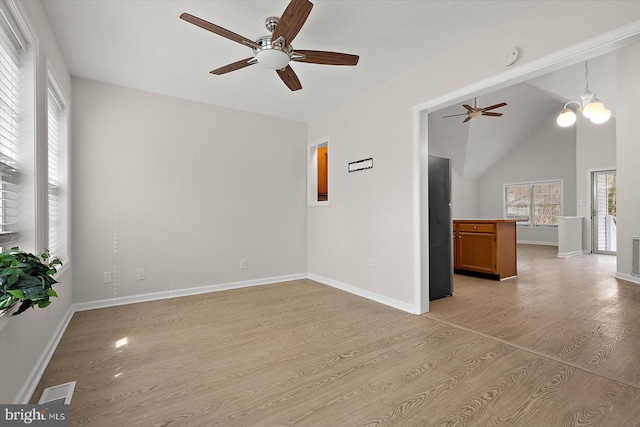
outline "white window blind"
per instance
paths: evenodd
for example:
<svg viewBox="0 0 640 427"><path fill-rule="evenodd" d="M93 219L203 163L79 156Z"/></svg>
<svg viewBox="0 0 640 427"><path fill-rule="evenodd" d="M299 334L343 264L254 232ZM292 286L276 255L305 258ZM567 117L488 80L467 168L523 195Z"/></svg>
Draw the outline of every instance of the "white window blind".
<svg viewBox="0 0 640 427"><path fill-rule="evenodd" d="M18 189L18 164L17 159L20 127L21 63L21 56L24 52L24 48L12 27L0 17L0 183L1 187L0 208L0 246L4 246L17 241Z"/></svg>
<svg viewBox="0 0 640 427"><path fill-rule="evenodd" d="M48 234L48 249L53 256L58 256L59 237L60 229L60 213L59 209L60 205L60 147L66 137L66 114L59 96L57 95L53 86L50 81L48 92Z"/></svg>

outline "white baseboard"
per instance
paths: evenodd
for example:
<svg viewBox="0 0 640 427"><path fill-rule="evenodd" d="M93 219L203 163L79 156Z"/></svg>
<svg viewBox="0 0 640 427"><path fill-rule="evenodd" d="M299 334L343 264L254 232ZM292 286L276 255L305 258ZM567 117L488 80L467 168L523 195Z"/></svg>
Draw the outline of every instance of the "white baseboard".
<svg viewBox="0 0 640 427"><path fill-rule="evenodd" d="M525 244L534 245L553 246L558 246L558 242L549 242L537 241L521 240L517 240L517 244Z"/></svg>
<svg viewBox="0 0 640 427"><path fill-rule="evenodd" d="M583 255L585 253L581 250L577 251L575 251L563 253L559 253L558 252L557 257L562 258L567 258L579 255Z"/></svg>
<svg viewBox="0 0 640 427"><path fill-rule="evenodd" d="M40 357L31 371L19 392L14 400L13 404L28 404L36 388L64 333L74 313L74 307L71 305L52 336Z"/></svg>
<svg viewBox="0 0 640 427"><path fill-rule="evenodd" d="M413 314L417 313L416 312L414 305L409 303L404 302L360 288L310 273L308 278L317 282L345 291L380 303L391 307Z"/></svg>
<svg viewBox="0 0 640 427"><path fill-rule="evenodd" d="M615 277L619 279L631 282L636 284L640 284L640 278L626 274L622 273L616 272L614 276Z"/></svg>
<svg viewBox="0 0 640 427"><path fill-rule="evenodd" d="M242 288L303 279L308 277L306 273L302 274L296 274L244 281L182 289L122 297L74 304L74 311L83 311L137 303L201 294Z"/></svg>

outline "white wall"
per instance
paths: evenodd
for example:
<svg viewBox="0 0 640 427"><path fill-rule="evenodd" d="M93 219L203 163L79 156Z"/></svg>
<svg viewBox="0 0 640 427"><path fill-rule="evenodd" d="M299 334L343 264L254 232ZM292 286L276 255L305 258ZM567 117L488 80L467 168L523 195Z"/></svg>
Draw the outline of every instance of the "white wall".
<svg viewBox="0 0 640 427"><path fill-rule="evenodd" d="M463 178L456 170L452 168L452 214L454 219L476 218L480 217L480 180L476 179Z"/></svg>
<svg viewBox="0 0 640 427"><path fill-rule="evenodd" d="M503 184L537 181L554 180L560 179L563 183L563 216L574 216L576 211L576 134L575 127L561 128L555 123L555 117L549 117L545 127L541 128L527 140L510 152L488 172L480 179L480 218L503 218ZM517 241L524 243L553 244L557 246L558 238L556 227L539 227L517 226Z"/></svg>
<svg viewBox="0 0 640 427"><path fill-rule="evenodd" d="M618 170L617 179L618 189L617 198L618 226L617 243L617 276L640 283L640 279L631 276L631 237L640 237L640 199L638 189L640 185L640 168L638 163L640 159L640 145L638 136L640 132L637 114L637 104L640 97L640 82L638 78L640 71L640 42L622 49L618 53L618 95L616 131L617 137L617 164Z"/></svg>
<svg viewBox="0 0 640 427"><path fill-rule="evenodd" d="M37 379L34 372L40 367L39 362L50 342L68 313L72 300L72 274L68 266L57 278L59 282L54 288L60 297L52 299L52 303L47 309L34 309L12 318L0 332L0 403L25 403L36 384L32 380ZM58 82L65 97L70 98L70 75L48 22L48 18L40 1L26 1L18 4L37 43L36 50L36 118L36 141L39 147L46 146L47 119L46 114L46 67L48 62ZM22 249L36 251L46 245L45 224L46 204L46 153L40 150L36 154L37 171L36 176L40 183L44 182L44 191L39 193L36 216L31 223L34 228L24 231L33 238L33 242L21 242Z"/></svg>
<svg viewBox="0 0 640 427"><path fill-rule="evenodd" d="M596 125L578 113L578 119L576 125L576 169L577 175L576 179L577 197L577 215L584 217L583 224L583 250L591 252L591 236L592 232L590 215L592 201L590 172L597 169L608 169L616 167L616 118L612 117L607 123Z"/></svg>
<svg viewBox="0 0 640 427"><path fill-rule="evenodd" d="M332 205L326 208L308 208L309 269L311 273L395 300L414 304L414 239L420 238L412 227L413 200L412 176L412 107L503 72L498 63L499 56L508 46L518 46L522 54L518 64L522 65L624 25L640 19L640 2L544 2L510 21L441 56L310 122L307 138L309 142L328 136L332 144ZM366 173L346 174L347 162L368 157L374 157L374 168ZM368 257L376 257L376 268L367 267Z"/></svg>
<svg viewBox="0 0 640 427"><path fill-rule="evenodd" d="M74 184L73 225L77 288L74 295L75 302L82 302L305 273L307 269L306 242L306 124L300 123L74 78L73 91ZM146 268L146 281L136 281L136 268ZM103 272L112 272L113 284L103 284ZM248 269L239 269L241 258L248 259Z"/></svg>

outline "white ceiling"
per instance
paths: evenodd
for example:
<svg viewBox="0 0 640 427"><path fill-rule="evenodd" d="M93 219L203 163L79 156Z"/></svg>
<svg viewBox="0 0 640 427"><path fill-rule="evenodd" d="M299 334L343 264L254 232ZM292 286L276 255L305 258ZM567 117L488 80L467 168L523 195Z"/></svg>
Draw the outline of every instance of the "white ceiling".
<svg viewBox="0 0 640 427"><path fill-rule="evenodd" d="M456 105L429 114L428 136L430 153L452 159L452 167L465 178L476 179L480 178L512 149L523 142L545 122L554 123L556 115L561 111L563 103L536 88L523 84L519 84L489 94L477 97L477 107L484 107L504 102L508 105L491 111L504 114L500 117L481 116L464 123L465 116L442 118L447 115L467 112L461 105L466 103L473 106L473 98Z"/></svg>
<svg viewBox="0 0 640 427"><path fill-rule="evenodd" d="M463 124L464 117L442 118L447 115L466 113L461 104L473 105L473 99L466 100L454 105L431 112L428 116L428 129L429 153L452 159L452 167L463 177L471 179L479 179L515 147L528 140L537 128L553 125L564 104L570 100L581 101L580 95L585 91L585 63L581 62L541 76L520 84L505 88L495 92L477 97L477 106L482 107L504 102L509 105L493 111L503 113L502 117L480 117ZM588 60L590 89L615 115L616 105L616 51Z"/></svg>
<svg viewBox="0 0 640 427"><path fill-rule="evenodd" d="M270 15L280 16L289 1L172 1L58 0L44 2L47 13L72 75L104 82L252 112L301 121L308 121L417 66L536 5L541 1L349 1L313 0L314 7L306 23L293 43L295 48L344 52L361 55L357 67L342 67L297 63L292 64L303 86L302 90L292 93L281 81L275 72L258 66L250 67L222 76L208 74L211 70L250 56L252 50L179 19L180 13L187 12L251 39L268 34L263 20Z"/></svg>

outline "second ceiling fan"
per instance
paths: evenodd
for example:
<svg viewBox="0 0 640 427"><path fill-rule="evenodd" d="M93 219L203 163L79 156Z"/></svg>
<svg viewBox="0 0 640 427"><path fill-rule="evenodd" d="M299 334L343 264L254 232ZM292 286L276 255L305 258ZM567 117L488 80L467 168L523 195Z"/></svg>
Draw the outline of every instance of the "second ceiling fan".
<svg viewBox="0 0 640 427"><path fill-rule="evenodd" d="M499 117L503 115L502 113L489 112L489 111L508 105L504 102L486 107L482 108L478 108L476 105L476 98L474 98L474 106L472 107L464 103L463 106L467 111L466 113L457 114L453 115L443 116L443 118L453 117L466 115L467 116L463 123L467 122L473 118L480 116L488 116Z"/></svg>
<svg viewBox="0 0 640 427"><path fill-rule="evenodd" d="M316 64L356 66L360 56L349 54L334 52L311 50L294 50L291 44L294 39L304 24L311 11L313 4L307 0L291 0L280 18L270 17L265 20L265 26L273 34L261 37L254 41L246 38L214 24L184 12L180 17L184 20L223 37L251 48L254 55L211 71L212 74L221 75L253 65L257 63L271 69L275 70L281 79L291 91L300 90L302 86L296 74L288 63L292 61Z"/></svg>

